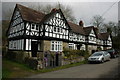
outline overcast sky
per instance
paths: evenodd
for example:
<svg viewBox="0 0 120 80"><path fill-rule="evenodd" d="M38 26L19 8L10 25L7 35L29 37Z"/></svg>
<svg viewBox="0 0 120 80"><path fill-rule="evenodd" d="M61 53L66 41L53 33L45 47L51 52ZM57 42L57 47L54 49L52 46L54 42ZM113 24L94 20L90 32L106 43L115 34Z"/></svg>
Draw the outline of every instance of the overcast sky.
<svg viewBox="0 0 120 80"><path fill-rule="evenodd" d="M39 0L39 5L41 4L45 5L47 4L51 4L53 5L58 3L59 2L64 5L66 6L70 6L73 12L73 17L74 15L77 20L78 23L80 21L78 20L83 20L85 24L86 25L90 25L92 17L95 15L103 15L103 18L105 18L105 21L106 23L110 21L117 22L118 20L118 1L120 0L98 0L100 1L96 0L80 0L76 2L76 0L72 1L74 0L66 0L68 1L62 0L49 0L49 2L45 2L48 0ZM2 6L3 11L5 11L9 9L10 8L14 9L12 8L14 8L16 3L17 3L19 2L14 2L14 0L7 0L5 1L7 2L3 1ZM24 0L17 0L20 2L24 2L22 3L18 3L23 5L26 6L27 6L31 4L34 5L38 5L38 1L37 0L32 0L32 2L31 1L28 3L22 1ZM32 3L34 2L36 2L37 1L37 3ZM30 0L26 0L28 1Z"/></svg>

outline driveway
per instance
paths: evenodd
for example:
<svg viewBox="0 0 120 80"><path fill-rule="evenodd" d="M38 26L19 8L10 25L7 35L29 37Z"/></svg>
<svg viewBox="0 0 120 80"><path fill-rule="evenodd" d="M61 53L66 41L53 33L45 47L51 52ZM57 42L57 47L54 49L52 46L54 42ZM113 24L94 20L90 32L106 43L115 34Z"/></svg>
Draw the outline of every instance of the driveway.
<svg viewBox="0 0 120 80"><path fill-rule="evenodd" d="M31 76L28 78L115 78L113 77L118 76L118 58L114 58L116 59L111 59L111 60L104 63L98 64L85 64L78 66L69 68L56 71L45 73L40 74Z"/></svg>

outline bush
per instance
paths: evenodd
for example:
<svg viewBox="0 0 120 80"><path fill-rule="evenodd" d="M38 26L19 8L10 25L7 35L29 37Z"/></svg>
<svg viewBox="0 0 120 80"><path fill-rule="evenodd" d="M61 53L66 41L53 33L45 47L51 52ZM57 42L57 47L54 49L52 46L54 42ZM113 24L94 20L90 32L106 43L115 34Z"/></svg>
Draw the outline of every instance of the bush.
<svg viewBox="0 0 120 80"><path fill-rule="evenodd" d="M72 57L73 58L77 58L75 57L81 56L85 57L89 56L89 53L83 50L74 50L68 49L64 49L64 51L63 52L66 57L71 58Z"/></svg>
<svg viewBox="0 0 120 80"><path fill-rule="evenodd" d="M5 57L5 58L15 61L16 55L16 53L12 51L7 51Z"/></svg>
<svg viewBox="0 0 120 80"><path fill-rule="evenodd" d="M23 51L7 51L5 57L6 58L10 60L15 61L21 63L23 63L25 59L26 55Z"/></svg>
<svg viewBox="0 0 120 80"><path fill-rule="evenodd" d="M25 63L31 68L33 69L37 69L38 61L37 59L30 58L26 57L25 59Z"/></svg>
<svg viewBox="0 0 120 80"><path fill-rule="evenodd" d="M25 57L26 52L25 54L24 51L17 51L16 53L16 57L15 57L17 62L23 63L25 59L26 55Z"/></svg>
<svg viewBox="0 0 120 80"><path fill-rule="evenodd" d="M86 61L90 55L88 51L85 51L84 57Z"/></svg>

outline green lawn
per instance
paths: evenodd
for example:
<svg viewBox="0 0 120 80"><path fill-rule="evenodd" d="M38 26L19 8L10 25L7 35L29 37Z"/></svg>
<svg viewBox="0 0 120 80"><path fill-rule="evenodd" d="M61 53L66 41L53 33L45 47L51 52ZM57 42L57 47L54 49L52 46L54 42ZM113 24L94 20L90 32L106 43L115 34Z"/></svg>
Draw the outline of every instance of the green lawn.
<svg viewBox="0 0 120 80"><path fill-rule="evenodd" d="M66 65L54 68L48 69L43 69L38 71L36 70L30 69L28 66L18 63L4 59L3 60L3 68L2 72L3 70L2 77L5 78L20 78L32 75L43 73L53 71L67 68L80 65L83 64L87 63L85 62L87 61L84 61L77 63Z"/></svg>
<svg viewBox="0 0 120 80"><path fill-rule="evenodd" d="M4 59L3 60L2 74L2 77L5 78L20 78L31 75L36 74L37 74L37 71L35 70L33 70L29 68L25 65L21 64L11 61Z"/></svg>

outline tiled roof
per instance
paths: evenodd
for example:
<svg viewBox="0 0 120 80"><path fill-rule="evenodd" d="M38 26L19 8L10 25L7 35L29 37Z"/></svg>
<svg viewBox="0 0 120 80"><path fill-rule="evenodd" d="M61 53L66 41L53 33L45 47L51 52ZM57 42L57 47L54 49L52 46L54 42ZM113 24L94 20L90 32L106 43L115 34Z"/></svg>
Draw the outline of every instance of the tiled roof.
<svg viewBox="0 0 120 80"><path fill-rule="evenodd" d="M26 7L19 4L16 5L20 12L22 16L22 17L24 20L33 22L38 23L42 20L45 15L44 13L40 12L37 11Z"/></svg>
<svg viewBox="0 0 120 80"><path fill-rule="evenodd" d="M61 10L59 9L53 9L49 14L45 14L41 12L28 8L19 4L16 5L16 6L19 10L21 14L23 19L27 21L38 23L44 22L45 20L50 18L51 16L57 12L61 12ZM78 33L84 35L89 35L92 29L94 30L96 35L99 39L103 39L104 40L108 39L108 36L111 34L107 33L99 33L97 28L96 28L93 26L86 27L80 26L74 23L70 22L68 22L69 25L73 32Z"/></svg>
<svg viewBox="0 0 120 80"><path fill-rule="evenodd" d="M85 27L83 28L85 33L85 35L89 35L90 33L93 28L93 26L88 26L90 27Z"/></svg>
<svg viewBox="0 0 120 80"><path fill-rule="evenodd" d="M107 40L110 34L111 33L98 33L98 38L103 40Z"/></svg>
<svg viewBox="0 0 120 80"><path fill-rule="evenodd" d="M96 27L94 27L94 29L97 35L99 33L99 29Z"/></svg>
<svg viewBox="0 0 120 80"><path fill-rule="evenodd" d="M16 5L19 10L21 14L23 19L27 21L38 23L42 22L51 17L51 15L55 14L56 13L62 11L59 9L55 9L57 8L52 9L52 11L48 14L43 13L39 11L34 10L30 8L23 6L19 4L16 4Z"/></svg>
<svg viewBox="0 0 120 80"><path fill-rule="evenodd" d="M82 26L80 26L71 22L68 22L68 24L69 24L71 29L72 29L73 32L83 34L81 35L85 35L85 33Z"/></svg>

